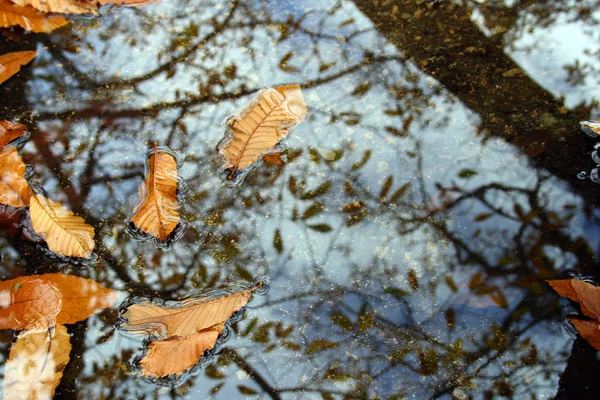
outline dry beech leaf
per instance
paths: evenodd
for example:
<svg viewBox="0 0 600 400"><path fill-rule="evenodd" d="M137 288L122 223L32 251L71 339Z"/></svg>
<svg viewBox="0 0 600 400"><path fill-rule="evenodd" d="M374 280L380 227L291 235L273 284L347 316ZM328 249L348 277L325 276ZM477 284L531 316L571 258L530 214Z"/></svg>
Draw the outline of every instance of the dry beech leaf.
<svg viewBox="0 0 600 400"><path fill-rule="evenodd" d="M28 134L28 130L26 126L22 124L9 121L0 121L0 149L4 147L15 140L24 136ZM0 0L1 2L6 0Z"/></svg>
<svg viewBox="0 0 600 400"><path fill-rule="evenodd" d="M131 223L139 230L164 242L180 223L179 206L177 200L177 187L178 183L177 170L177 160L170 154L158 150L155 142L153 152L148 158L147 176L139 187L140 203L134 208L134 215L131 219Z"/></svg>
<svg viewBox="0 0 600 400"><path fill-rule="evenodd" d="M224 322L209 328L205 329L197 333L183 337L176 336L163 341L154 341L149 344L146 353L140 362L141 375L152 378L162 378L173 374L178 376L183 374L187 370L195 366L206 351L213 348L224 327Z"/></svg>
<svg viewBox="0 0 600 400"><path fill-rule="evenodd" d="M11 329L16 330L38 328L48 329L55 324L72 324L86 319L101 309L110 307L116 300L120 292L109 289L92 280L74 276L55 273L49 274L26 276L6 281L0 283L0 329Z"/></svg>
<svg viewBox="0 0 600 400"><path fill-rule="evenodd" d="M250 299L253 291L261 287L263 283L259 283L256 287L232 293L227 293L218 297L203 297L187 299L174 305L157 305L147 301L130 305L122 316L126 321L120 328L135 334L144 334L162 339L178 336L182 337L196 333L226 321L237 311L246 305Z"/></svg>
<svg viewBox="0 0 600 400"><path fill-rule="evenodd" d="M94 228L87 224L81 217L74 215L71 211L64 207L59 203L52 201L40 194L36 194L31 197L30 204L30 215L33 228L37 234L44 238L50 250L57 254L69 257L74 257L89 258L94 248Z"/></svg>
<svg viewBox="0 0 600 400"><path fill-rule="evenodd" d="M4 82L19 71L22 66L30 62L37 55L37 51L22 51L18 52L14 52L0 55L0 85Z"/></svg>
<svg viewBox="0 0 600 400"><path fill-rule="evenodd" d="M68 23L64 16L48 15L41 12L32 7L28 6L23 7L15 4L9 0L0 0L0 27L6 28L13 26L20 26L26 30L37 33L44 32L49 32Z"/></svg>
<svg viewBox="0 0 600 400"><path fill-rule="evenodd" d="M16 4L22 6L28 5L42 12L48 12L68 14L98 14L98 5L102 5L113 4L117 6L128 6L139 7L158 2L159 0L101 0L97 1L59 0L11 0Z"/></svg>
<svg viewBox="0 0 600 400"><path fill-rule="evenodd" d="M65 326L57 325L52 331L42 330L20 332L16 342L11 345L10 355L5 365L3 387L4 400L38 399L51 399L62 377L64 369L69 361L69 354L71 350L70 338Z"/></svg>
<svg viewBox="0 0 600 400"><path fill-rule="evenodd" d="M289 129L303 121L307 113L306 105L299 85L286 85L262 90L255 101L250 104L237 116L231 117L227 122L228 130L224 138L216 148L224 160L223 169L230 172L230 180L236 172L242 173L255 163L273 150L274 146L289 134Z"/></svg>
<svg viewBox="0 0 600 400"><path fill-rule="evenodd" d="M582 337L596 350L600 351L600 323L597 321L580 319L576 317L568 317Z"/></svg>
<svg viewBox="0 0 600 400"><path fill-rule="evenodd" d="M27 181L25 178L26 166L23 162L17 150L14 146L6 146L0 150L0 204L5 204L17 208L29 205L32 193Z"/></svg>
<svg viewBox="0 0 600 400"><path fill-rule="evenodd" d="M547 281L558 294L580 304L581 310L584 315L591 318L596 319L600 319L600 288L590 283L575 279L566 279L564 280L549 280Z"/></svg>

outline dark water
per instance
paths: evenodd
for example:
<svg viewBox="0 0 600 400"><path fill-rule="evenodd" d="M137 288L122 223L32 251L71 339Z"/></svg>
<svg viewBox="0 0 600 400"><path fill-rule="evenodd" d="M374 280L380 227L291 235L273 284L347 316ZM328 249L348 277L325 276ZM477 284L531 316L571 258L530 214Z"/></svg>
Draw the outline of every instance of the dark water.
<svg viewBox="0 0 600 400"><path fill-rule="evenodd" d="M590 156L596 141L579 130L579 122L598 116L598 1L368 1L167 1L140 9L112 9L96 19L72 19L70 25L48 35L23 35L18 43L0 38L2 52L45 47L31 65L0 87L0 117L29 124L33 135L20 154L34 169L34 179L53 199L64 203L96 228L97 261L91 265L60 264L33 244L6 235L1 241L2 278L57 271L88 277L133 295L178 299L197 291L266 275L272 280L269 294L255 298L214 362L177 388L158 387L138 377L127 365L142 342L113 332L117 312L111 309L69 328L73 350L56 398L102 399L365 398L552 398L559 392L561 398L596 397L600 366L591 347L565 330L564 317L571 310L543 282L572 273L595 277L600 226L597 208L600 186L576 175L597 166ZM224 121L247 103L259 88L300 82L310 115L288 138L288 165L260 165L240 187L230 188L221 179L216 145L224 134ZM185 235L169 250L132 240L126 230L143 176L147 148L153 140L183 154L183 215L189 225ZM7 330L2 337L2 360L6 359L12 336Z"/></svg>

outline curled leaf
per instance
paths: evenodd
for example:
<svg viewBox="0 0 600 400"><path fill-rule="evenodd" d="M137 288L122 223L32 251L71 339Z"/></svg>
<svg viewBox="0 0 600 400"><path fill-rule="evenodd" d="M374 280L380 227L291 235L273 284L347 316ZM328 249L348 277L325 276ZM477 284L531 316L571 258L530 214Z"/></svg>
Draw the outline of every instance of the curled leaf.
<svg viewBox="0 0 600 400"><path fill-rule="evenodd" d="M576 317L569 317L570 320L582 337L593 347L600 352L600 323L597 321L581 319Z"/></svg>
<svg viewBox="0 0 600 400"><path fill-rule="evenodd" d="M65 368L70 359L69 354L71 350L70 338L65 326L59 324L51 331L41 330L20 332L16 342L12 344L9 357L5 365L3 387L3 399L8 400L35 399L51 399L62 377Z"/></svg>
<svg viewBox="0 0 600 400"><path fill-rule="evenodd" d="M20 70L21 66L25 65L31 61L37 55L37 51L22 51L18 52L14 52L0 55L0 85Z"/></svg>
<svg viewBox="0 0 600 400"><path fill-rule="evenodd" d="M306 116L307 108L299 85L286 85L262 90L255 101L248 105L239 115L231 117L227 122L228 129L225 136L218 145L217 149L224 161L223 170L228 171L230 180L239 175L249 171L251 166L266 155L272 153L275 146L289 134L289 129L303 121Z"/></svg>
<svg viewBox="0 0 600 400"><path fill-rule="evenodd" d="M0 149L4 147L15 140L25 136L28 134L27 127L22 124L9 121L0 121ZM1 1L5 0L0 0Z"/></svg>
<svg viewBox="0 0 600 400"><path fill-rule="evenodd" d="M30 215L33 228L37 234L44 238L47 244L49 249L55 253L68 257L74 257L89 258L94 248L94 228L87 224L81 217L74 215L71 211L64 207L59 203L52 201L40 194L36 194L31 197L30 204Z"/></svg>
<svg viewBox="0 0 600 400"><path fill-rule="evenodd" d="M224 328L224 322L194 334L183 337L175 336L163 341L154 341L149 344L146 353L140 361L141 375L152 378L161 378L172 375L180 376L186 371L195 366L207 350L211 350L215 345L219 336Z"/></svg>
<svg viewBox="0 0 600 400"><path fill-rule="evenodd" d="M156 149L158 144L154 143L153 152L149 155L146 178L139 187L140 202L135 208L131 222L136 228L144 233L165 242L180 222L179 207L177 196L178 177L177 172L177 162L174 156L166 152Z"/></svg>
<svg viewBox="0 0 600 400"><path fill-rule="evenodd" d="M0 149L0 204L5 204L17 208L29 205L32 194L27 181L25 178L26 166L23 162L17 150L14 146L8 146Z"/></svg>
<svg viewBox="0 0 600 400"><path fill-rule="evenodd" d="M13 26L21 26L23 29L37 33L42 32L49 32L68 23L64 16L48 15L41 12L32 7L28 6L23 7L16 4L9 0L0 0L0 27L7 28Z"/></svg>
<svg viewBox="0 0 600 400"><path fill-rule="evenodd" d="M566 279L564 280L549 280L547 281L554 290L560 295L580 304L582 313L586 316L597 320L600 319L600 288L590 283L575 279Z"/></svg>

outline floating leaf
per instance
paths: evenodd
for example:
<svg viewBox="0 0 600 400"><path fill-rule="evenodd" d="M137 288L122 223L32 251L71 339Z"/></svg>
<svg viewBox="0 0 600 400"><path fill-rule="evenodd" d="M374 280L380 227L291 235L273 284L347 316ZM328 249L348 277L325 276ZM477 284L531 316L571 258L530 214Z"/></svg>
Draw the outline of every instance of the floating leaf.
<svg viewBox="0 0 600 400"><path fill-rule="evenodd" d="M40 194L36 194L31 197L30 204L30 215L33 228L37 234L44 238L50 250L57 254L69 257L74 257L89 258L94 248L94 228L87 224L81 217L74 215L71 211L64 207L59 203L52 201Z"/></svg>
<svg viewBox="0 0 600 400"><path fill-rule="evenodd" d="M5 28L20 25L23 29L37 33L44 32L49 32L68 23L64 16L48 15L41 12L32 7L28 6L23 7L15 4L9 0L0 0L0 27Z"/></svg>
<svg viewBox="0 0 600 400"><path fill-rule="evenodd" d="M549 280L547 281L556 292L560 295L578 303L579 303L583 314L586 316L597 320L600 319L600 288L590 283L575 279L568 279L564 280Z"/></svg>
<svg viewBox="0 0 600 400"><path fill-rule="evenodd" d="M29 205L32 192L25 177L26 167L18 153L17 149L13 146L8 146L0 149L0 204L5 204L17 208Z"/></svg>
<svg viewBox="0 0 600 400"><path fill-rule="evenodd" d="M0 149L4 148L7 145L15 140L25 136L28 134L27 127L22 124L9 121L0 121ZM1 1L5 0L0 0Z"/></svg>
<svg viewBox="0 0 600 400"><path fill-rule="evenodd" d="M146 178L139 187L140 203L134 208L134 215L131 219L131 223L142 232L163 241L167 240L168 236L172 233L180 222L179 207L177 196L178 179L177 174L177 161L174 156L158 149L155 141L153 150L149 156Z"/></svg>
<svg viewBox="0 0 600 400"><path fill-rule="evenodd" d="M6 281L0 282L0 329L10 329L17 330L35 328L50 328L54 322L58 324L72 324L86 319L101 309L110 307L119 295L119 292L108 289L93 280L57 273L49 274L26 276Z"/></svg>
<svg viewBox="0 0 600 400"><path fill-rule="evenodd" d="M0 85L20 70L21 66L25 65L31 61L37 55L37 51L22 51L18 52L14 52L0 55Z"/></svg>
<svg viewBox="0 0 600 400"><path fill-rule="evenodd" d="M148 301L130 304L122 315L123 322L120 329L136 334L143 334L163 339L175 336L182 336L191 335L226 321L237 311L246 305L250 299L253 291L261 287L262 283L248 289L231 293L226 293L219 296L192 298L174 304L164 305L158 305Z"/></svg>
<svg viewBox="0 0 600 400"><path fill-rule="evenodd" d="M576 317L568 317L582 337L596 350L600 351L600 324L598 321L581 319Z"/></svg>
<svg viewBox="0 0 600 400"><path fill-rule="evenodd" d="M41 330L20 332L16 342L12 344L9 357L5 365L3 386L4 400L38 399L51 399L62 377L64 369L69 361L69 354L71 350L70 338L65 326L59 324L51 331Z"/></svg>
<svg viewBox="0 0 600 400"><path fill-rule="evenodd" d="M305 118L307 111L305 102L299 85L278 86L274 89L263 89L259 94L256 100L247 106L239 115L231 117L227 122L228 129L225 136L218 145L217 149L224 161L223 170L228 171L228 178L233 180L235 176L242 176L256 162L267 154L284 138L289 134L289 129L300 123Z"/></svg>
<svg viewBox="0 0 600 400"><path fill-rule="evenodd" d="M144 376L154 378L160 378L173 375L179 376L197 364L199 359L204 355L205 351L212 349L223 329L225 323L221 323L214 326L184 337L175 336L163 341L154 341L149 344L146 353L140 361L141 373Z"/></svg>
<svg viewBox="0 0 600 400"><path fill-rule="evenodd" d="M118 6L128 6L139 7L155 3L161 0L99 0L89 1L67 0L11 0L16 4L20 6L30 6L42 12L72 14L98 14L98 5L105 5L112 4Z"/></svg>

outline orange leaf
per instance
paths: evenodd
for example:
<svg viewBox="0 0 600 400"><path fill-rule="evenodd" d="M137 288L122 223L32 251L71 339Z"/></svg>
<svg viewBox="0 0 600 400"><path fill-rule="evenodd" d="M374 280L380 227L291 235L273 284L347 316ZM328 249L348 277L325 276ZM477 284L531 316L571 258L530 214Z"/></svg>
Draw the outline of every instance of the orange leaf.
<svg viewBox="0 0 600 400"><path fill-rule="evenodd" d="M187 370L195 366L206 351L213 348L224 327L224 322L194 334L183 337L173 337L163 341L154 341L149 344L146 353L140 362L142 376L154 378L161 378L173 375L180 376Z"/></svg>
<svg viewBox="0 0 600 400"><path fill-rule="evenodd" d="M289 129L303 121L307 113L306 105L299 85L278 86L274 89L263 89L259 94L256 100L243 109L239 115L231 117L227 122L228 129L225 136L218 145L217 149L224 161L223 170L231 171L230 178L237 172L242 173L263 157L277 144L289 134Z"/></svg>
<svg viewBox="0 0 600 400"><path fill-rule="evenodd" d="M8 121L0 121L0 149L4 147L8 144L17 139L24 136L28 133L25 125ZM0 0L1 1L7 1L5 0Z"/></svg>
<svg viewBox="0 0 600 400"><path fill-rule="evenodd" d="M46 328L51 327L53 323L62 324L70 324L84 320L99 310L110 307L119 295L119 292L108 289L93 280L57 273L49 274L26 276L6 281L0 283L0 329L10 329L17 330L35 328Z"/></svg>
<svg viewBox="0 0 600 400"><path fill-rule="evenodd" d="M590 318L599 319L600 311L598 303L600 300L600 288L586 282L574 279L567 279L565 280L549 280L547 281L558 294L580 304L581 310L583 314Z"/></svg>
<svg viewBox="0 0 600 400"><path fill-rule="evenodd" d="M31 197L30 204L30 215L33 228L37 234L43 237L51 251L58 254L69 257L74 257L89 258L94 248L94 228L87 224L83 219L64 207L59 203L50 200L40 194L36 194Z"/></svg>
<svg viewBox="0 0 600 400"><path fill-rule="evenodd" d="M156 143L154 143L154 151L148 158L147 176L139 187L140 202L134 210L134 216L130 219L137 229L162 241L166 240L180 222L179 207L177 200L177 187L178 183L177 170L177 161L172 155L157 149Z"/></svg>
<svg viewBox="0 0 600 400"><path fill-rule="evenodd" d="M122 316L126 321L120 328L135 334L144 334L154 336L161 339L165 339L175 336L183 336L191 335L226 321L237 311L246 305L249 301L253 291L261 287L261 282L257 286L237 292L222 294L218 297L203 297L187 299L174 305L156 305L149 301L144 301L140 303L130 305Z"/></svg>
<svg viewBox="0 0 600 400"><path fill-rule="evenodd" d="M17 25L27 30L38 33L41 32L49 32L68 23L63 16L47 15L29 6L23 7L15 4L9 0L0 0L0 27L9 27Z"/></svg>
<svg viewBox="0 0 600 400"><path fill-rule="evenodd" d="M30 62L37 55L37 51L22 51L18 52L14 52L0 55L0 85L4 82L19 71L22 66Z"/></svg>
<svg viewBox="0 0 600 400"><path fill-rule="evenodd" d="M0 203L8 205L17 208L29 205L32 192L25 177L26 167L14 146L10 146L0 149Z"/></svg>
<svg viewBox="0 0 600 400"><path fill-rule="evenodd" d="M117 6L128 6L139 7L158 2L161 0L100 0L96 1L74 0L11 0L16 4L20 6L31 6L36 9L43 12L48 12L68 14L98 14L98 4L102 5L113 4Z"/></svg>
<svg viewBox="0 0 600 400"><path fill-rule="evenodd" d="M51 335L45 330L20 332L16 342L11 345L10 354L5 366L3 386L3 399L8 400L35 399L51 399L62 377L64 369L69 361L69 354L71 350L70 338L64 325L57 325Z"/></svg>
<svg viewBox="0 0 600 400"><path fill-rule="evenodd" d="M600 352L600 323L597 321L586 320L580 319L576 317L569 317L569 318L582 337L593 347Z"/></svg>
<svg viewBox="0 0 600 400"><path fill-rule="evenodd" d="M280 152L275 152L277 153L268 154L263 157L264 161L267 163L274 165L284 165L285 163Z"/></svg>

